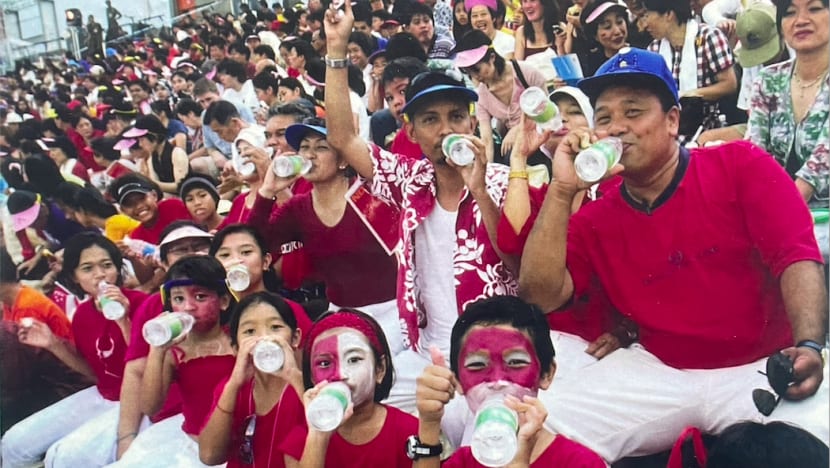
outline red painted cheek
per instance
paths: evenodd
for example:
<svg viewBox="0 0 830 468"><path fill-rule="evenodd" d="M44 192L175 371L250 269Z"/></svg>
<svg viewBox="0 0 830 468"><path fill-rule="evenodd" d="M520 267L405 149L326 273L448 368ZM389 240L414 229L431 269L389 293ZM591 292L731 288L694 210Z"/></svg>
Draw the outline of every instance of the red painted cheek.
<svg viewBox="0 0 830 468"><path fill-rule="evenodd" d="M326 380L330 382L342 380L339 369L339 364L338 343L337 336L334 335L315 342L312 348L311 359L311 364L312 380L316 383ZM325 367L318 366L321 360L326 361L328 365Z"/></svg>

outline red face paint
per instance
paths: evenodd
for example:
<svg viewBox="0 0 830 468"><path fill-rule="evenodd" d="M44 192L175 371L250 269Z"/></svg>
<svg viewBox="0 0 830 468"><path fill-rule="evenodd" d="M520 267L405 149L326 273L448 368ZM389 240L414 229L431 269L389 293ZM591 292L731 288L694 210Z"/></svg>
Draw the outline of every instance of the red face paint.
<svg viewBox="0 0 830 468"><path fill-rule="evenodd" d="M540 363L530 339L524 334L512 328L475 326L470 330L464 340L459 357L459 380L462 388L466 390L482 383L504 381L509 382L535 391L538 387L540 376Z"/></svg>
<svg viewBox="0 0 830 468"><path fill-rule="evenodd" d="M312 373L312 380L316 383L326 380L330 382L341 381L350 387L355 405L359 405L373 398L375 386L375 362L373 353L366 337L358 331L347 327L339 327L327 331L330 335L323 334L314 342L311 353Z"/></svg>
<svg viewBox="0 0 830 468"><path fill-rule="evenodd" d="M311 355L311 366L312 378L315 383L325 380L332 382L341 380L339 369L338 339L337 335L332 335L323 339L319 339L313 344Z"/></svg>

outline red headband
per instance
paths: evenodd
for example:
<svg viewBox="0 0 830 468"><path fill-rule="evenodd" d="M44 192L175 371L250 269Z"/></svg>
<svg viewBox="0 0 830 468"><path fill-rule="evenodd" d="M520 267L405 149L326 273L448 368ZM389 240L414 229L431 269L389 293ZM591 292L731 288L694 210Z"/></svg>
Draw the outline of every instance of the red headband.
<svg viewBox="0 0 830 468"><path fill-rule="evenodd" d="M377 355L381 356L385 355L385 351L381 345L376 333L372 326L363 318L348 310L341 310L341 311L328 315L313 325L308 337L308 346L312 347L317 337L326 331L336 328L343 327L350 328L360 332L365 336Z"/></svg>

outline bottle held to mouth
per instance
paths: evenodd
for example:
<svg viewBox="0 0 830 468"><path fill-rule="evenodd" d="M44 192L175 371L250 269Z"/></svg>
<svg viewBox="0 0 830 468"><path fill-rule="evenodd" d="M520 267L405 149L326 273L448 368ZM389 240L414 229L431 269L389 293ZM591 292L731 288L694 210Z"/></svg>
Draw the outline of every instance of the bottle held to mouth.
<svg viewBox="0 0 830 468"><path fill-rule="evenodd" d="M471 448L473 456L478 462L487 467L499 467L504 466L514 459L518 450L518 416L516 412L504 405L504 395L495 395L485 401L476 414Z"/></svg>
<svg viewBox="0 0 830 468"><path fill-rule="evenodd" d="M246 290L250 285L250 275L246 266L241 264L237 264L229 268L226 275L228 285L234 292L241 292Z"/></svg>
<svg viewBox="0 0 830 468"><path fill-rule="evenodd" d="M442 151L445 157L458 166L466 166L472 164L475 159L475 155L472 149L472 145L468 139L463 135L457 134L450 134L443 139L442 146Z"/></svg>
<svg viewBox="0 0 830 468"><path fill-rule="evenodd" d="M285 360L285 354L281 346L273 341L263 340L258 342L252 351L254 367L263 372L274 374L280 371L283 367Z"/></svg>
<svg viewBox="0 0 830 468"><path fill-rule="evenodd" d="M329 432L334 430L342 424L345 414L346 409L351 401L351 392L348 386L341 382L332 382L322 388L319 394L309 403L306 413L306 417L309 425L315 429L322 432Z"/></svg>
<svg viewBox="0 0 830 468"><path fill-rule="evenodd" d="M105 317L110 320L119 320L125 315L126 311L123 305L119 302L104 296L104 293L109 286L105 281L101 281L98 286L98 300L101 306L102 312Z"/></svg>
<svg viewBox="0 0 830 468"><path fill-rule="evenodd" d="M306 175L310 170L312 165L310 161L298 155L285 155L274 158L272 169L277 176L285 178L292 177L298 175Z"/></svg>
<svg viewBox="0 0 830 468"><path fill-rule="evenodd" d="M619 162L623 149L622 141L618 138L614 137L607 137L596 142L587 148L579 152L574 161L574 167L578 177L585 182L591 183L599 181L608 171L612 167Z"/></svg>
<svg viewBox="0 0 830 468"><path fill-rule="evenodd" d="M146 342L152 346L158 347L163 346L188 333L193 327L195 320L191 315L183 312L166 312L145 323L142 329L142 334Z"/></svg>

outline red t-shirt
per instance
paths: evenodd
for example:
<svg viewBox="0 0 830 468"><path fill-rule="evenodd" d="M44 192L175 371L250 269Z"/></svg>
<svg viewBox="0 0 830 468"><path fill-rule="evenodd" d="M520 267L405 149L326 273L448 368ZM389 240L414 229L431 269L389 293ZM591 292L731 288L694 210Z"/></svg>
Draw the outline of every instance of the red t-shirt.
<svg viewBox="0 0 830 468"><path fill-rule="evenodd" d="M408 138L405 129L399 129L394 138L390 147L389 151L395 154L403 155L415 159L421 159L424 157L423 152L419 144L412 141Z"/></svg>
<svg viewBox="0 0 830 468"><path fill-rule="evenodd" d="M279 400L269 412L264 415L256 415L255 428L252 445L254 457L254 465L273 468L285 468L284 454L280 446L293 427L300 426L305 427L305 410L299 395L291 385L287 385L284 390ZM239 389L232 421L231 436L227 454L227 468L251 467L242 463L239 456L245 430L244 424L247 417L255 413L255 405L252 394L254 381L253 377ZM215 387L213 406L214 410L228 380L226 378Z"/></svg>
<svg viewBox="0 0 830 468"><path fill-rule="evenodd" d="M595 340L602 334L613 329L619 321L619 313L614 311L600 284L595 280L584 294L574 298L569 306L546 314L547 320L551 329L576 335L590 342ZM497 242L500 249L507 254L522 255L528 237L535 222L547 193L548 185L537 188L529 187L530 214L520 232L517 234L502 211L497 229ZM600 184L596 193L597 197L614 190L618 190L622 178L616 177ZM587 195L583 200L583 206L593 202Z"/></svg>
<svg viewBox="0 0 830 468"><path fill-rule="evenodd" d="M292 240L301 241L315 275L321 278L326 285L326 295L333 304L345 307L357 307L389 301L395 299L397 264L393 256L387 255L379 243L350 206L346 206L344 215L337 225L329 227L322 223L314 210L310 192L293 197L285 203L275 208L273 201L258 196L252 208L249 223L258 228L266 238L272 251Z"/></svg>
<svg viewBox="0 0 830 468"><path fill-rule="evenodd" d="M173 222L179 220L191 220L190 214L182 201L178 198L164 199L158 203L158 216L156 221L151 227L144 224L139 225L129 236L133 239L139 239L155 245L159 245L161 238L161 234L168 225Z"/></svg>
<svg viewBox="0 0 830 468"><path fill-rule="evenodd" d="M563 436L557 435L549 445L530 466L534 468L603 468L607 466L601 457L586 447ZM473 458L471 446L460 447L449 459L442 464L442 468L474 468L485 467Z"/></svg>
<svg viewBox="0 0 830 468"><path fill-rule="evenodd" d="M194 358L177 364L176 368L175 379L178 383L182 397L182 411L184 418L182 429L185 433L198 436L212 411L214 398L213 391L220 382L225 382L230 375L237 358L233 355L213 355Z"/></svg>
<svg viewBox="0 0 830 468"><path fill-rule="evenodd" d="M406 456L406 441L409 436L418 434L418 420L410 414L403 412L392 406L385 406L387 412L385 421L381 430L375 438L363 445L354 445L348 442L336 431L331 436L326 454L324 467L353 467L357 468L372 467L412 467L412 460ZM297 426L289 434L283 445L285 453L297 460L301 459L305 445L307 434L307 426Z"/></svg>
<svg viewBox="0 0 830 468"><path fill-rule="evenodd" d="M159 293L155 293L147 297L131 318L131 330L130 343L124 357L125 363L136 359L146 358L149 353L149 345L143 337L142 330L145 323L163 313L163 305ZM182 397L178 382L173 380L168 390L167 396L161 409L149 419L154 422L158 422L182 412Z"/></svg>
<svg viewBox="0 0 830 468"><path fill-rule="evenodd" d="M30 317L46 324L54 335L72 342L73 338L70 322L63 310L48 298L40 292L27 286L21 286L18 294L11 308L2 305L3 320L18 323L18 325L23 318Z"/></svg>
<svg viewBox="0 0 830 468"><path fill-rule="evenodd" d="M567 246L567 267L573 279L575 297L585 292L595 276L616 308L640 326L640 343L665 363L676 368L721 368L750 363L792 344L792 333L779 286L780 275L792 263L804 260L822 263L809 210L786 172L770 155L748 142L741 141L692 151L691 156L681 157L680 178L667 201L648 212L636 208L617 190L584 207L570 219Z"/></svg>
<svg viewBox="0 0 830 468"><path fill-rule="evenodd" d="M89 299L79 304L73 318L72 327L77 348L97 377L97 386L99 391L104 398L111 401L118 401L120 397L121 384L123 379L125 362L124 358L127 346L121 331L117 323L104 317L102 313L95 308L93 299ZM121 288L122 293L126 296L130 304L128 314L131 319L147 296L144 292Z"/></svg>

